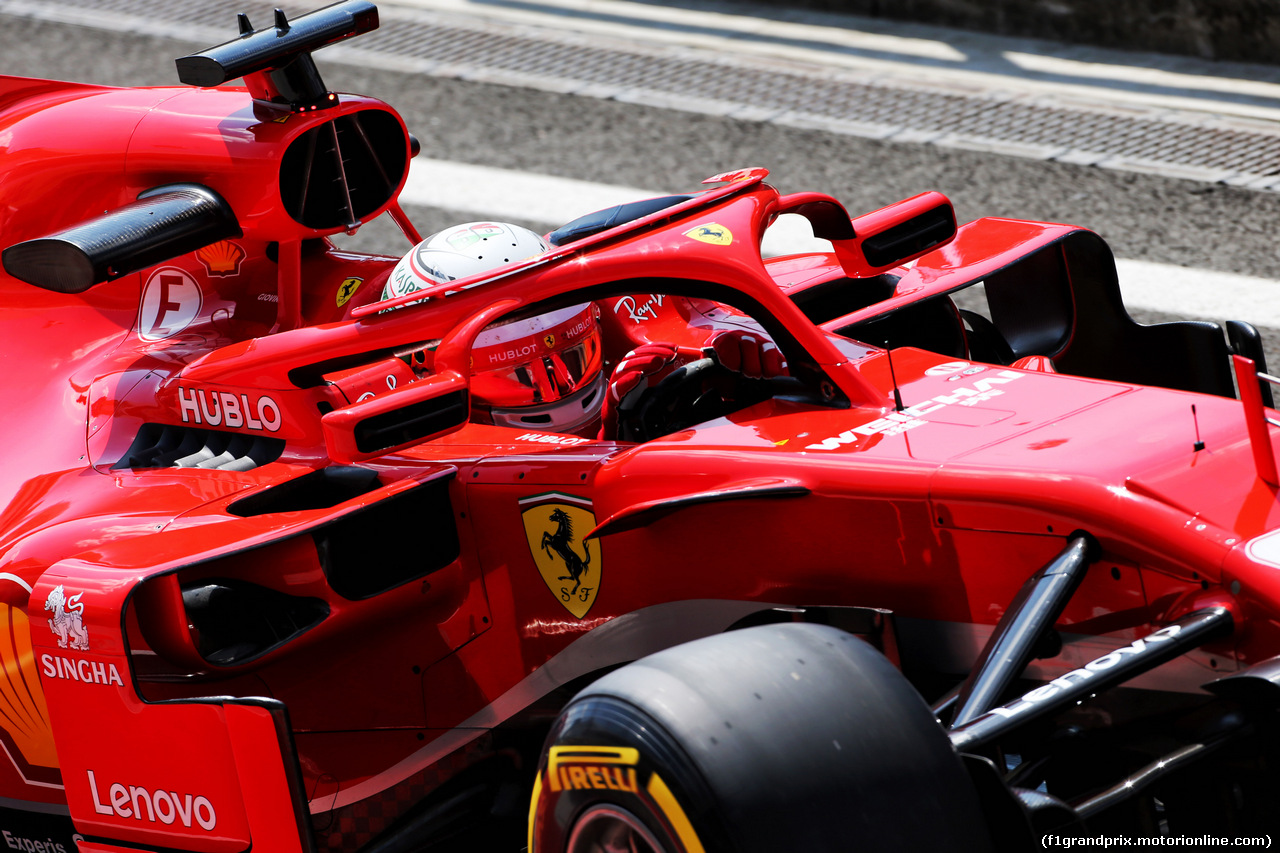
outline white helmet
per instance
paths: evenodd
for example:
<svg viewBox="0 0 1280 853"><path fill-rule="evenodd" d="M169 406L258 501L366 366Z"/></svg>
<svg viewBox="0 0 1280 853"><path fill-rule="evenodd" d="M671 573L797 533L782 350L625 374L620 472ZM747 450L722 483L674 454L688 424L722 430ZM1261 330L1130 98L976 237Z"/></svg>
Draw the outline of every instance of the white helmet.
<svg viewBox="0 0 1280 853"><path fill-rule="evenodd" d="M533 430L594 435L603 395L601 340L595 304L584 303L527 319L496 322L478 335L471 354L472 377L470 382L473 420ZM478 274L546 251L548 246L538 234L520 226L506 223L478 222L456 226L437 233L415 246L395 267L382 293L383 300L413 293L447 282Z"/></svg>
<svg viewBox="0 0 1280 853"><path fill-rule="evenodd" d="M543 253L549 247L542 237L528 229L514 224L491 222L471 222L452 227L436 233L419 243L397 263L381 294L384 300L430 288L439 284L464 278Z"/></svg>

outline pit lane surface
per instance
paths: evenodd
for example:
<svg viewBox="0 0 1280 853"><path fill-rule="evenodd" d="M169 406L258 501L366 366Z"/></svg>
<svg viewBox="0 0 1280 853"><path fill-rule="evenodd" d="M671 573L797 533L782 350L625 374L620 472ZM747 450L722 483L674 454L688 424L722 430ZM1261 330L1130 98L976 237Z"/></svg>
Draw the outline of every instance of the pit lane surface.
<svg viewBox="0 0 1280 853"><path fill-rule="evenodd" d="M708 175L743 165L766 165L781 190L825 189L858 213L931 188L951 196L962 221L987 214L1071 222L1099 230L1123 261L1122 282L1134 314L1149 323L1173 314L1250 319L1265 327L1272 365L1280 366L1280 320L1270 281L1280 277L1275 225L1280 219L1280 193L1213 182L1214 178L1266 188L1271 163L1264 161L1232 174L1108 157L1088 157L940 134L923 118L905 111L895 132L869 135L835 121L801 120L803 90L792 110L725 110L692 97L666 99L682 109L654 106L664 99L540 79L536 89L505 85L522 79L510 69L416 64L389 54L361 53L342 46L317 55L329 86L381 96L401 111L425 148L406 202L423 233L466 219L498 215L542 229L597 206L609 192L653 194L689 188ZM1099 111L1173 110L1193 124L1244 127L1264 136L1280 127L1280 73L1244 66L1204 70L1187 61L1091 54L1032 43L1004 46L972 35L910 28L895 33L881 23L875 33L851 28L841 35L842 48L819 57L899 81L904 73L934 86L963 84L970 95L1037 90L1039 99L1096 97ZM66 4L0 0L0 72L127 85L175 83L172 58L235 34L231 18L211 32L206 25L211 4L189 4L191 21L169 10L146 19L106 0L81 0ZM643 31L701 61L713 52L735 50L734 63L772 73L814 60L812 45L833 38L831 29L789 29L739 16L664 18L662 5L551 0L541 3L491 3L495 16L475 26L497 38L513 32L555 41L558 24L595 46L641 41L636 19L659 20ZM428 12L459 21L483 5L465 0L405 0L409 5L382 4L384 32ZM373 222L355 240L363 248L399 253L406 247L392 228ZM540 211L521 203L514 190L529 179L545 182L532 195L559 202ZM1133 77L1123 85L1089 85L1124 66ZM1140 264L1184 266L1177 288L1167 267ZM245 3L260 25L270 18Z"/></svg>

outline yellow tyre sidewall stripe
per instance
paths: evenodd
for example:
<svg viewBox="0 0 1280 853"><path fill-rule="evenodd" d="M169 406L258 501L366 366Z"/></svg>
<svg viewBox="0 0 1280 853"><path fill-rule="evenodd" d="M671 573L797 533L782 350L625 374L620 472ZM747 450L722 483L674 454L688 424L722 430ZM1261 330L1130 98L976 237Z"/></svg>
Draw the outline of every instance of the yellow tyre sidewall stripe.
<svg viewBox="0 0 1280 853"><path fill-rule="evenodd" d="M646 790L653 801L663 813L685 849L686 853L706 853L689 819L670 790L657 773L652 773Z"/></svg>
<svg viewBox="0 0 1280 853"><path fill-rule="evenodd" d="M705 850L690 820L672 792L658 774L653 772L645 789L649 798L662 814L682 845L686 853L705 853ZM530 853L547 853L535 849L536 826L543 794L543 775L540 771L535 778L528 817L527 840L527 848Z"/></svg>

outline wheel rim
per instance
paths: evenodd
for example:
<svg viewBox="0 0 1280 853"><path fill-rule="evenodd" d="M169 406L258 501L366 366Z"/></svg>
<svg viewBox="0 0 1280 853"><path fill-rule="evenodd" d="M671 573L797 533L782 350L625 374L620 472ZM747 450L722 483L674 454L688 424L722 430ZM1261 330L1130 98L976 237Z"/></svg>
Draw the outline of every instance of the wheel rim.
<svg viewBox="0 0 1280 853"><path fill-rule="evenodd" d="M565 853L673 853L668 847L659 842L655 835L633 814L616 806L603 804L590 807L577 821L570 835Z"/></svg>

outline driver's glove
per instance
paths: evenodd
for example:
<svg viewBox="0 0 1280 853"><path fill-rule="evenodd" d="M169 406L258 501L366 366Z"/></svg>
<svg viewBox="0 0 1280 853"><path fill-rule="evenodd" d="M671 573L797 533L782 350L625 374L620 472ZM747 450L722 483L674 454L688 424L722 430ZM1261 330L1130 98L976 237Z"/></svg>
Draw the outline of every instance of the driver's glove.
<svg viewBox="0 0 1280 853"><path fill-rule="evenodd" d="M618 362L610 378L605 394L601 414L602 421L599 437L603 441L616 435L618 409L625 402L631 402L646 389L666 375L675 364L679 351L675 345L666 343L648 343L634 349Z"/></svg>
<svg viewBox="0 0 1280 853"><path fill-rule="evenodd" d="M726 368L753 379L772 379L786 374L786 364L778 347L771 341L759 334L744 330L734 329L720 332L703 351L712 355Z"/></svg>

